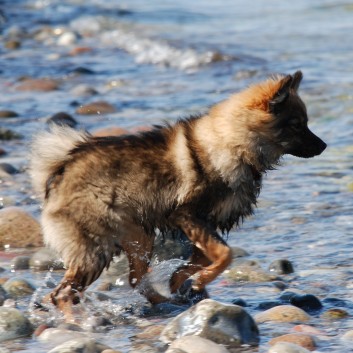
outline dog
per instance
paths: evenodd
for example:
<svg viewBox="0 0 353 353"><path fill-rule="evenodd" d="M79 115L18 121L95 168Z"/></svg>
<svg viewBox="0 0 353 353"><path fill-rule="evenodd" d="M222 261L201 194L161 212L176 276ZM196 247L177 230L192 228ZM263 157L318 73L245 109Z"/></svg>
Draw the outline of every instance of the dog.
<svg viewBox="0 0 353 353"><path fill-rule="evenodd" d="M241 223L244 218L252 214L261 188L262 175L278 166L282 156L287 154L308 159L321 154L327 145L309 129L306 107L297 92L303 76L298 70L292 75L278 75L252 86L211 107L205 115L182 119L173 124L166 124L138 134L109 137L95 137L84 131L77 131L67 127L55 127L38 135L33 142L30 168L34 187L44 198L41 222L46 244L57 251L63 259L67 270L62 281L51 293L51 301L62 310L70 311L72 305L78 303L85 289L100 276L103 269L108 268L113 256L123 251L127 255L130 268L129 281L132 287L139 287L148 270L156 229L163 233L182 231L191 242L193 251L188 264L177 270L170 279L170 289L173 294L187 282L190 290L200 291L226 269L232 259L232 252L222 235ZM140 290L151 303L159 303L169 299L152 290L145 290L142 285Z"/></svg>

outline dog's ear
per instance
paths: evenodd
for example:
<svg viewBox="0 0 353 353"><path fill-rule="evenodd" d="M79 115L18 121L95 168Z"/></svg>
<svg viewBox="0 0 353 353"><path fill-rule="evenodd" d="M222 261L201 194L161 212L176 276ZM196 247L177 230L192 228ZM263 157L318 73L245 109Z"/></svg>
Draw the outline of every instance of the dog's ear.
<svg viewBox="0 0 353 353"><path fill-rule="evenodd" d="M273 95L272 99L269 102L270 111L274 113L278 112L281 108L283 104L289 96L290 90L292 87L293 81L293 77L290 75L288 75L283 78L282 78L280 83L280 87L277 92Z"/></svg>
<svg viewBox="0 0 353 353"><path fill-rule="evenodd" d="M297 71L293 76L292 85L291 83L291 88L296 91L297 91L301 82L303 78L303 75L301 71Z"/></svg>

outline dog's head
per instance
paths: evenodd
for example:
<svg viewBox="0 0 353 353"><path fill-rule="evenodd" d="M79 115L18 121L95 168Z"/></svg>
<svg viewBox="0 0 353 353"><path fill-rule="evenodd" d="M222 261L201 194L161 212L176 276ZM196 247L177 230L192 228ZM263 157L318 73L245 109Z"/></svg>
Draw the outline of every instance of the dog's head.
<svg viewBox="0 0 353 353"><path fill-rule="evenodd" d="M302 72L298 71L293 75L288 75L281 79L279 88L272 97L269 102L269 111L273 117L271 129L276 143L283 148L282 154L290 154L297 157L308 158L321 154L327 146L325 142L308 129L308 117L305 105L298 94L298 88L303 77Z"/></svg>

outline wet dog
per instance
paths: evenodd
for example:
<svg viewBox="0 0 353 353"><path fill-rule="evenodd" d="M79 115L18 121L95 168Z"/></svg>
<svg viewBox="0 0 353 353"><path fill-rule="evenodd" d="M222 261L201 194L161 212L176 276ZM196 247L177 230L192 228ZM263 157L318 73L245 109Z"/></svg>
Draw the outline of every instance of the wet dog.
<svg viewBox="0 0 353 353"><path fill-rule="evenodd" d="M115 137L94 137L88 133L62 127L56 127L37 136L33 142L31 172L35 189L43 195L44 201L42 216L42 224L45 242L62 256L67 269L63 280L51 295L52 302L64 310L78 301L81 294L109 265L114 255L125 252L130 263L130 286L140 288L152 304L168 300L152 290L145 290L140 284L148 269L156 230L163 232L182 231L193 244L193 251L188 264L176 271L170 281L171 293L176 292L185 282L190 283L192 290L200 291L226 269L232 258L231 250L219 233L226 233L253 212L260 190L263 173L274 168L285 154L308 158L321 154L326 147L325 143L309 130L306 108L298 93L298 88L302 79L302 73L298 71L294 75L276 76L249 88L212 107L205 115L181 120L172 125L158 126L152 130L138 134Z"/></svg>

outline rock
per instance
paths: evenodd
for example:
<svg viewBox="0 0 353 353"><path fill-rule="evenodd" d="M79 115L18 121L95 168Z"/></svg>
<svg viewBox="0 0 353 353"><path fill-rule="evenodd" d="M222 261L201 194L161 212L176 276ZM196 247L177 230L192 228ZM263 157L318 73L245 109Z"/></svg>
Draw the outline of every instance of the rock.
<svg viewBox="0 0 353 353"><path fill-rule="evenodd" d="M0 148L0 156L2 156L6 155L6 151L4 149Z"/></svg>
<svg viewBox="0 0 353 353"><path fill-rule="evenodd" d="M292 264L289 260L285 259L280 259L272 262L269 266L269 271L277 274L280 275L293 273L294 272L294 268Z"/></svg>
<svg viewBox="0 0 353 353"><path fill-rule="evenodd" d="M231 246L232 252L232 258L234 259L242 257L245 257L250 255L247 251L242 248L234 246L232 248Z"/></svg>
<svg viewBox="0 0 353 353"><path fill-rule="evenodd" d="M262 310L267 310L273 308L273 307L281 305L281 302L277 301L268 301L260 303L257 307L257 309Z"/></svg>
<svg viewBox="0 0 353 353"><path fill-rule="evenodd" d="M280 295L279 300L284 303L290 303L291 298L299 294L296 293L291 291L286 291L284 292Z"/></svg>
<svg viewBox="0 0 353 353"><path fill-rule="evenodd" d="M353 342L353 330L351 330L347 331L345 334L344 333L341 337L342 340L347 341Z"/></svg>
<svg viewBox="0 0 353 353"><path fill-rule="evenodd" d="M22 136L13 131L7 129L1 128L0 129L0 140L4 140L7 141L11 140L18 139L22 138Z"/></svg>
<svg viewBox="0 0 353 353"><path fill-rule="evenodd" d="M15 298L22 297L30 295L34 293L36 289L35 286L23 278L13 277L4 283L3 287L10 296Z"/></svg>
<svg viewBox="0 0 353 353"><path fill-rule="evenodd" d="M102 353L123 353L121 351L117 351L112 349L106 349L101 352Z"/></svg>
<svg viewBox="0 0 353 353"><path fill-rule="evenodd" d="M82 115L93 115L108 114L116 112L116 108L114 106L107 102L103 101L97 101L82 106L78 108L77 107L76 113Z"/></svg>
<svg viewBox="0 0 353 353"><path fill-rule="evenodd" d="M316 296L309 294L300 295L296 294L290 298L290 302L291 304L300 308L307 312L310 312L314 311L319 310L323 307L320 301Z"/></svg>
<svg viewBox="0 0 353 353"><path fill-rule="evenodd" d="M29 265L30 257L28 256L17 256L11 260L11 268L15 270L25 270L29 269Z"/></svg>
<svg viewBox="0 0 353 353"><path fill-rule="evenodd" d="M149 326L143 331L139 333L135 336L137 339L148 340L155 339L159 337L164 328L164 326L162 325L153 325Z"/></svg>
<svg viewBox="0 0 353 353"><path fill-rule="evenodd" d="M37 79L29 78L24 80L15 88L19 91L28 91L32 92L33 91L48 92L56 90L60 87L57 81L53 79L49 79L41 78Z"/></svg>
<svg viewBox="0 0 353 353"><path fill-rule="evenodd" d="M49 353L100 353L105 350L111 348L107 346L97 342L95 340L88 338L77 338L79 339L74 339L64 343L56 347L48 352Z"/></svg>
<svg viewBox="0 0 353 353"><path fill-rule="evenodd" d="M30 215L18 207L8 207L0 210L0 247L22 248L29 247L38 247L43 245L41 230L39 223Z"/></svg>
<svg viewBox="0 0 353 353"><path fill-rule="evenodd" d="M0 342L3 341L31 335L33 331L33 328L30 322L18 309L12 308L0 307Z"/></svg>
<svg viewBox="0 0 353 353"><path fill-rule="evenodd" d="M320 331L316 328L312 326L303 324L299 324L301 325L297 325L292 328L293 331L298 332L304 333L309 335L320 336L324 335L326 334Z"/></svg>
<svg viewBox="0 0 353 353"><path fill-rule="evenodd" d="M7 292L6 292L2 286L1 284L0 287L0 306L2 306L7 298L8 296Z"/></svg>
<svg viewBox="0 0 353 353"><path fill-rule="evenodd" d="M245 260L239 260L234 262L233 263L230 269L224 272L224 276L229 280L236 281L236 282L240 281L259 282L267 282L272 281L278 279L278 277L263 270L257 262L250 260L251 261Z"/></svg>
<svg viewBox="0 0 353 353"><path fill-rule="evenodd" d="M85 84L75 86L73 89L71 89L70 93L77 96L90 96L98 94L97 90Z"/></svg>
<svg viewBox="0 0 353 353"><path fill-rule="evenodd" d="M62 46L67 46L75 44L78 38L78 36L73 32L64 32L64 33L60 35L57 41L57 45Z"/></svg>
<svg viewBox="0 0 353 353"><path fill-rule="evenodd" d="M48 124L52 124L64 126L68 126L72 128L73 128L77 125L77 121L70 115L64 112L59 112L50 117L47 121Z"/></svg>
<svg viewBox="0 0 353 353"><path fill-rule="evenodd" d="M109 136L117 136L129 134L131 133L127 130L123 128L117 127L108 127L106 128L100 129L93 132L93 135L98 137Z"/></svg>
<svg viewBox="0 0 353 353"><path fill-rule="evenodd" d="M32 269L36 271L37 271L60 270L64 268L63 262L55 252L50 249L46 248L42 248L32 255L31 259L29 264Z"/></svg>
<svg viewBox="0 0 353 353"><path fill-rule="evenodd" d="M259 313L255 316L255 322L260 323L271 321L284 322L305 322L310 320L310 316L306 312L299 308L291 305L279 305L281 306L276 306L263 312Z"/></svg>
<svg viewBox="0 0 353 353"><path fill-rule="evenodd" d="M165 343L169 343L180 337L194 335L209 339L216 343L223 344L230 347L239 347L243 344L258 345L259 341L259 331L253 319L242 307L234 305L226 305L210 299L205 299L176 317L167 324L160 337L161 341Z"/></svg>
<svg viewBox="0 0 353 353"><path fill-rule="evenodd" d="M75 56L84 54L89 53L93 51L93 49L89 47L76 47L72 49L69 53L70 56Z"/></svg>
<svg viewBox="0 0 353 353"><path fill-rule="evenodd" d="M8 163L0 163L0 174L3 173L10 175L12 175L18 173L18 170L10 164Z"/></svg>
<svg viewBox="0 0 353 353"><path fill-rule="evenodd" d="M17 117L19 116L16 112L9 110L0 110L0 118L10 118Z"/></svg>
<svg viewBox="0 0 353 353"><path fill-rule="evenodd" d="M230 353L225 347L207 339L196 335L187 336L181 337L177 339L170 344L169 349L165 352L168 353L173 352L173 350L178 349L186 353L204 353L208 352L217 353Z"/></svg>
<svg viewBox="0 0 353 353"><path fill-rule="evenodd" d="M18 40L9 40L5 42L4 45L7 49L13 50L18 49L21 47L21 42Z"/></svg>
<svg viewBox="0 0 353 353"><path fill-rule="evenodd" d="M232 304L235 305L241 306L242 307L246 307L247 305L246 301L241 298L236 298L232 300Z"/></svg>
<svg viewBox="0 0 353 353"><path fill-rule="evenodd" d="M270 340L269 343L272 346L279 342L287 342L294 343L298 345L311 351L315 350L316 346L314 339L309 335L305 334L295 333L291 334L288 334L276 337Z"/></svg>
<svg viewBox="0 0 353 353"><path fill-rule="evenodd" d="M0 353L11 353L9 350L4 347L0 347Z"/></svg>
<svg viewBox="0 0 353 353"><path fill-rule="evenodd" d="M52 346L56 346L71 340L75 340L87 338L86 334L82 332L59 328L47 328L38 336L38 340L42 342L47 342L52 344Z"/></svg>
<svg viewBox="0 0 353 353"><path fill-rule="evenodd" d="M349 316L348 312L346 310L338 308L330 308L321 315L322 318L332 320L336 320L345 318Z"/></svg>
<svg viewBox="0 0 353 353"><path fill-rule="evenodd" d="M287 342L279 342L277 343L269 349L268 353L310 353L310 351L296 344L291 343Z"/></svg>
<svg viewBox="0 0 353 353"><path fill-rule="evenodd" d="M70 73L74 75L92 75L96 73L92 70L84 67L78 67L74 69L70 72Z"/></svg>

